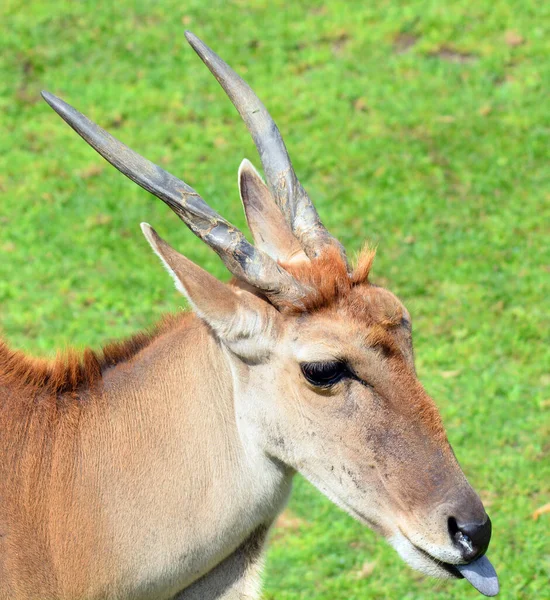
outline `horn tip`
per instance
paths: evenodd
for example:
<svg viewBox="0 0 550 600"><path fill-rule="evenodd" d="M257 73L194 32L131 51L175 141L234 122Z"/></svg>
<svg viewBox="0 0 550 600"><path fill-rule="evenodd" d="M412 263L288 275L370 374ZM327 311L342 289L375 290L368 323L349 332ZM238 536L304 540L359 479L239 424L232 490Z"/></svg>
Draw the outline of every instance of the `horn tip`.
<svg viewBox="0 0 550 600"><path fill-rule="evenodd" d="M216 56L213 52L201 39L191 32L187 30L185 32L185 36L187 41L200 58L208 65L208 61L214 59L212 58Z"/></svg>
<svg viewBox="0 0 550 600"><path fill-rule="evenodd" d="M74 109L60 98L49 92L45 90L41 91L41 96L50 107L61 116L65 119L65 115L72 111L74 112Z"/></svg>
<svg viewBox="0 0 550 600"><path fill-rule="evenodd" d="M184 34L186 39L191 46L195 49L196 45L198 45L202 43L201 41L195 34L188 30L185 30Z"/></svg>
<svg viewBox="0 0 550 600"><path fill-rule="evenodd" d="M60 99L58 98L54 95L46 90L42 90L41 93L42 98L51 106L57 103Z"/></svg>

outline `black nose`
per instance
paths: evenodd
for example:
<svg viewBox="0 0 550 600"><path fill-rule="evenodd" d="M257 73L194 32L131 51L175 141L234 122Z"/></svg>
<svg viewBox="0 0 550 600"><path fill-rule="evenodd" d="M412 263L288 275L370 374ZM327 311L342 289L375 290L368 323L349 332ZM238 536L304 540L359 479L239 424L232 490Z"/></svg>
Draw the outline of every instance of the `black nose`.
<svg viewBox="0 0 550 600"><path fill-rule="evenodd" d="M492 527L490 518L487 516L483 523L476 522L462 523L453 517L448 519L449 532L455 544L461 549L464 559L469 562L481 556L486 552L490 542Z"/></svg>

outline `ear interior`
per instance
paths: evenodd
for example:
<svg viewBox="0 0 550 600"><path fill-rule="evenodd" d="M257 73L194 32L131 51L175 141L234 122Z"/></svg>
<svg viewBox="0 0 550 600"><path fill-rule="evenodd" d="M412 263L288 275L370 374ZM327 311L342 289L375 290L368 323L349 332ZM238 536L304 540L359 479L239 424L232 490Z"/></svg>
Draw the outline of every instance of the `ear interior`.
<svg viewBox="0 0 550 600"><path fill-rule="evenodd" d="M309 261L298 240L292 232L283 214L275 202L268 188L254 167L248 160L244 159L240 166L238 176L240 194L243 204L248 224L256 246L275 259L283 263Z"/></svg>
<svg viewBox="0 0 550 600"><path fill-rule="evenodd" d="M141 228L147 240L174 280L176 287L189 301L195 311L216 333L221 340L236 353L251 358L258 358L258 353L263 355L272 341L273 327L278 316L277 311L266 301L249 292L242 290L237 291L230 286L220 281L174 249L158 235L156 231L147 223L142 223Z"/></svg>
<svg viewBox="0 0 550 600"><path fill-rule="evenodd" d="M174 249L164 240L158 234L148 223L142 223L141 228L147 240L173 279L176 287L189 301L197 313L208 321L210 313L230 313L235 311L237 307L237 297L233 290Z"/></svg>

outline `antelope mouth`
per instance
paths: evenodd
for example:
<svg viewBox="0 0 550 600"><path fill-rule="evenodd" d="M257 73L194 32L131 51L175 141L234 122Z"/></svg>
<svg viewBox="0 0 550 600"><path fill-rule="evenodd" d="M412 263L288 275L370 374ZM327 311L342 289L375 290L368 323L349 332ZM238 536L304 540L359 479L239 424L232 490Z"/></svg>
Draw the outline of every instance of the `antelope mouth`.
<svg viewBox="0 0 550 600"><path fill-rule="evenodd" d="M446 563L435 558L425 551L417 546L413 544L416 550L433 563L443 569L453 577L466 579L478 592L488 597L492 597L497 595L499 591L499 586L498 577L494 568L488 558L484 555L467 564L454 564Z"/></svg>

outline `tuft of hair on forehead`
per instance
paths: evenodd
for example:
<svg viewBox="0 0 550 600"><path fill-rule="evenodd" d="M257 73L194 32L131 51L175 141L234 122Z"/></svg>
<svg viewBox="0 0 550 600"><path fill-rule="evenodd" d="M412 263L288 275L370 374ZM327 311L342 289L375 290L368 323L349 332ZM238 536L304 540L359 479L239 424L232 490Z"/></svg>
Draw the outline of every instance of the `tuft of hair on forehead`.
<svg viewBox="0 0 550 600"><path fill-rule="evenodd" d="M363 283L368 283L368 280L370 273L376 254L376 248L367 243L366 242L357 256L351 276L352 285L359 285Z"/></svg>
<svg viewBox="0 0 550 600"><path fill-rule="evenodd" d="M348 294L354 286L367 283L370 271L377 251L369 245L365 245L358 256L354 267L350 273L344 259L336 247L327 247L321 255L308 262L294 264L285 262L281 264L296 280L312 290L301 302L299 306L291 303L282 302L276 306L283 312L296 313L321 309L329 306L342 297Z"/></svg>

